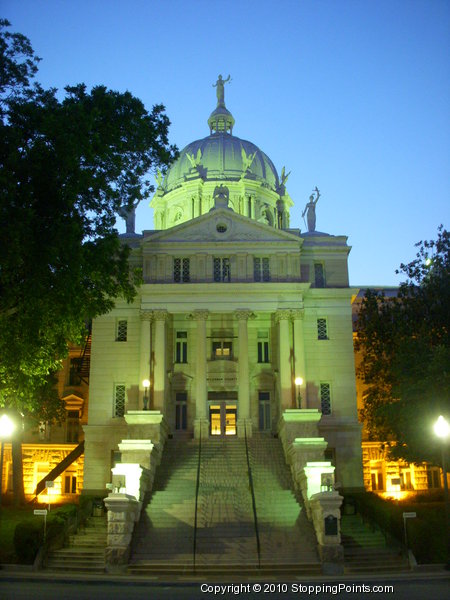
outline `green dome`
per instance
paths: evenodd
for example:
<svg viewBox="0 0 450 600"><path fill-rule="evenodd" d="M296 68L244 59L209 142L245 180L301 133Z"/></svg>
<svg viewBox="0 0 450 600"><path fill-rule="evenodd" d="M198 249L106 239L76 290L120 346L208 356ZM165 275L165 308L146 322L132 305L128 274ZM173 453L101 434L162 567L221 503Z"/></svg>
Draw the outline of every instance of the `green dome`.
<svg viewBox="0 0 450 600"><path fill-rule="evenodd" d="M170 168L167 173L162 186L164 193L172 191L186 181L198 178L204 181L237 181L244 177L261 182L264 186L276 192L279 188L279 180L277 172L270 158L254 144L227 133L214 133L209 136L189 144L182 150L178 159Z"/></svg>

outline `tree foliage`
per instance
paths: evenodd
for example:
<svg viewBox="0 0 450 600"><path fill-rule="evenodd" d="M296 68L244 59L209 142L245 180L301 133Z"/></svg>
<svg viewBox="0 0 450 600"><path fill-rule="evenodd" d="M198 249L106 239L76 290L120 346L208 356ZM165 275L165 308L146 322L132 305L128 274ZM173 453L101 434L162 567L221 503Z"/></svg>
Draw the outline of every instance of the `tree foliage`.
<svg viewBox="0 0 450 600"><path fill-rule="evenodd" d="M420 242L416 245L419 249L415 260L408 264L401 264L398 272L405 274L407 278L400 286L397 296L391 299L379 292L368 290L363 300L358 320L356 349L361 352L362 361L358 374L365 386L364 407L361 414L371 439L389 441L390 454L395 458L403 458L411 462L432 461L436 459L436 441L432 427L440 413L449 418L450 364L449 329L450 317L449 233L441 226L438 231L437 240Z"/></svg>
<svg viewBox="0 0 450 600"><path fill-rule="evenodd" d="M83 84L66 88L64 97L60 100L55 89L46 90L33 81L39 61L26 37L8 32L9 23L1 20L0 25L0 310L0 404L36 410L36 402L49 374L56 369L67 352L67 343L80 341L86 321L111 309L115 298L122 297L130 301L134 296L140 274L129 271L127 246L121 243L115 225L117 215L150 195L154 188L147 179L149 172L158 168L164 169L176 155L176 149L168 144L168 120L162 105L155 105L149 113L141 101L128 92L121 93L98 86L89 91Z"/></svg>

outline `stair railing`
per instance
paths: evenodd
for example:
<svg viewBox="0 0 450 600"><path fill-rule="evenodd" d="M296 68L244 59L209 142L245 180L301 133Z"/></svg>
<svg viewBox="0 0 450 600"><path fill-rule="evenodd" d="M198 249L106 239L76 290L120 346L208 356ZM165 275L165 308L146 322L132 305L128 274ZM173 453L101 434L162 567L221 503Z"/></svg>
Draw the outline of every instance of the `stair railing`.
<svg viewBox="0 0 450 600"><path fill-rule="evenodd" d="M201 447L202 437L202 424L200 424L199 431L200 429L199 442L198 454L197 475L196 483L195 504L194 527L193 550L193 568L194 574L196 567L196 560L197 538L198 509L198 501L200 482L201 455L202 445Z"/></svg>
<svg viewBox="0 0 450 600"><path fill-rule="evenodd" d="M249 483L252 499L252 504L254 520L255 532L257 548L258 562L258 568L261 568L261 551L259 533L257 514L253 480L251 466L250 462L248 444L246 430L246 425L244 422L244 433L246 453L248 471Z"/></svg>

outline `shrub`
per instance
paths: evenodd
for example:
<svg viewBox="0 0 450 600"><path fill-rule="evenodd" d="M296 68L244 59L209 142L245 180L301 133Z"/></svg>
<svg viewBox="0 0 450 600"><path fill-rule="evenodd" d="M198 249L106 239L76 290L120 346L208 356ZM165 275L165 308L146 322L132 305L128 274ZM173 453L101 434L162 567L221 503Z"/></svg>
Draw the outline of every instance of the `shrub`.
<svg viewBox="0 0 450 600"><path fill-rule="evenodd" d="M14 534L14 544L15 552L20 562L26 564L32 564L34 561L39 549L43 542L44 532L44 525L42 519L28 519L17 523Z"/></svg>

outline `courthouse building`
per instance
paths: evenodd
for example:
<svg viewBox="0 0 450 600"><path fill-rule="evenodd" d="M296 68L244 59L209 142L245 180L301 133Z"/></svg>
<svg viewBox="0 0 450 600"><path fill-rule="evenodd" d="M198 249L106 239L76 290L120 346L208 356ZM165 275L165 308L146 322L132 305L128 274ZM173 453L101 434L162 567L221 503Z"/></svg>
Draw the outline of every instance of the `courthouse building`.
<svg viewBox="0 0 450 600"><path fill-rule="evenodd" d="M356 392L352 334L351 298L357 291L349 287L347 236L316 231L316 206L320 194L316 187L305 208L309 231L290 228L291 211L302 211L304 200L289 197L285 169L279 174L269 157L256 144L234 136L235 119L225 105L222 78L217 81L217 106L208 119L209 135L187 145L163 178L158 176L158 186L152 201L155 229L134 233L134 213L127 214L127 233L121 237L132 247L131 266L142 268L143 282L133 303L118 301L113 311L93 321L88 424L84 426L85 440L84 493L104 493L115 461L120 460L119 444L130 437L130 424L137 425L144 408L167 428L168 435L190 438L221 436L225 439L256 435L277 436L281 417L302 411L320 412L319 433L328 443L324 456L336 466L335 477L343 488L362 488L361 435L357 415Z"/></svg>

